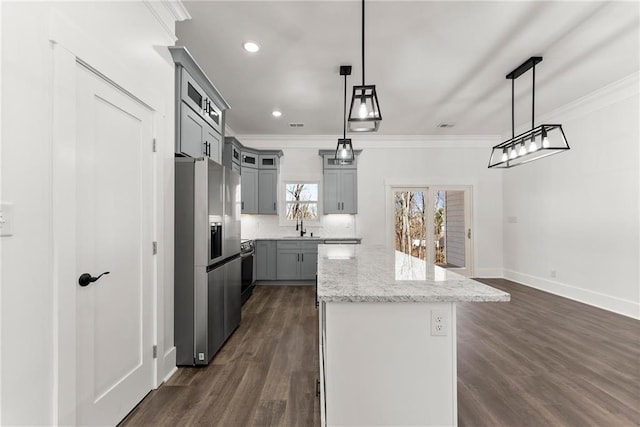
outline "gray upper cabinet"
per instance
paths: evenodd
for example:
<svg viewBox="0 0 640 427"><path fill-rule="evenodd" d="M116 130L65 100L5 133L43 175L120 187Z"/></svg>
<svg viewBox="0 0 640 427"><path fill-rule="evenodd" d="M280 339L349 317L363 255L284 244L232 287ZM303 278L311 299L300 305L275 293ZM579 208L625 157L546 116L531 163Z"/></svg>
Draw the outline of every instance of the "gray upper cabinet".
<svg viewBox="0 0 640 427"><path fill-rule="evenodd" d="M259 157L259 168L262 169L277 169L278 165L278 161L279 155L273 154L260 154Z"/></svg>
<svg viewBox="0 0 640 427"><path fill-rule="evenodd" d="M203 157L209 157L216 162L220 163L221 141L221 137L218 132L190 108L185 103L181 103L181 110L180 143L180 153L194 158Z"/></svg>
<svg viewBox="0 0 640 427"><path fill-rule="evenodd" d="M258 154L248 151L241 151L241 167L258 168Z"/></svg>
<svg viewBox="0 0 640 427"><path fill-rule="evenodd" d="M241 158L240 143L233 137L224 137L224 146L222 150L222 163L225 167L230 168L237 173L241 174Z"/></svg>
<svg viewBox="0 0 640 427"><path fill-rule="evenodd" d="M195 61L186 48L178 46L171 46L169 50L176 65L176 141L175 152L179 155L194 157L208 157L221 164L223 133L224 135L224 111L230 107Z"/></svg>
<svg viewBox="0 0 640 427"><path fill-rule="evenodd" d="M261 214L277 214L277 170L273 169L259 169L258 188L258 212Z"/></svg>
<svg viewBox="0 0 640 427"><path fill-rule="evenodd" d="M341 165L334 162L334 154L328 154L323 150L319 152L323 159L324 168L323 173L323 210L324 214L357 214L357 174L356 161L345 165ZM356 159L361 151L359 149L356 153Z"/></svg>
<svg viewBox="0 0 640 427"><path fill-rule="evenodd" d="M205 149L205 155L213 160L218 163L221 163L221 158L222 140L221 136L214 128L207 124L204 130L203 139L204 140L202 145Z"/></svg>
<svg viewBox="0 0 640 427"><path fill-rule="evenodd" d="M278 183L279 159L282 155L282 151L270 150L256 150L246 147L234 137L230 136L225 138L223 154L223 164L235 170L239 169L241 175L242 195L242 205L241 214L259 214L278 215Z"/></svg>
<svg viewBox="0 0 640 427"><path fill-rule="evenodd" d="M206 122L190 108L184 103L182 103L181 108L180 144L179 150L183 154L196 158L204 156L205 149L203 136L205 135L207 126Z"/></svg>
<svg viewBox="0 0 640 427"><path fill-rule="evenodd" d="M241 173L241 214L258 214L258 176L259 172L258 169L243 167Z"/></svg>

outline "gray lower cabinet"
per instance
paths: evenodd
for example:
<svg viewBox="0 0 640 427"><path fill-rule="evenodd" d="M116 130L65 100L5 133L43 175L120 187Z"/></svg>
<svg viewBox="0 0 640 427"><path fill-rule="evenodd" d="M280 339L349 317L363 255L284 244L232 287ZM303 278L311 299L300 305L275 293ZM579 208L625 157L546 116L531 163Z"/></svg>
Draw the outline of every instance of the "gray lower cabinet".
<svg viewBox="0 0 640 427"><path fill-rule="evenodd" d="M277 169L259 169L258 200L258 213L263 214L277 214Z"/></svg>
<svg viewBox="0 0 640 427"><path fill-rule="evenodd" d="M277 280L277 242L274 240L258 240L256 243L256 280Z"/></svg>
<svg viewBox="0 0 640 427"><path fill-rule="evenodd" d="M258 193L259 171L260 170L248 167L242 167L241 178L241 214L258 214Z"/></svg>
<svg viewBox="0 0 640 427"><path fill-rule="evenodd" d="M300 280L315 280L317 271L318 243L314 242L301 242L301 252L300 275Z"/></svg>
<svg viewBox="0 0 640 427"><path fill-rule="evenodd" d="M357 169L324 169L324 214L357 214Z"/></svg>
<svg viewBox="0 0 640 427"><path fill-rule="evenodd" d="M317 268L317 264L318 242L277 241L277 280L311 280L315 279Z"/></svg>

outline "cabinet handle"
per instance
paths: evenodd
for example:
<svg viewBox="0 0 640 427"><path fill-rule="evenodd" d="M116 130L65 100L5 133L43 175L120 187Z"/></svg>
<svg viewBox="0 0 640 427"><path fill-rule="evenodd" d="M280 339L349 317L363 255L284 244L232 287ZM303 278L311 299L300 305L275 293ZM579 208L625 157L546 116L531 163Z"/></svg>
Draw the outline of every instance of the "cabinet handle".
<svg viewBox="0 0 640 427"><path fill-rule="evenodd" d="M244 210L244 201L242 201L241 204L241 209Z"/></svg>
<svg viewBox="0 0 640 427"><path fill-rule="evenodd" d="M301 261L300 260L300 254L297 254L297 262Z"/></svg>
<svg viewBox="0 0 640 427"><path fill-rule="evenodd" d="M338 202L337 205L337 210L340 210L340 202Z"/></svg>
<svg viewBox="0 0 640 427"><path fill-rule="evenodd" d="M273 208L275 212L276 208L276 202L274 202L274 205L273 203L274 206Z"/></svg>

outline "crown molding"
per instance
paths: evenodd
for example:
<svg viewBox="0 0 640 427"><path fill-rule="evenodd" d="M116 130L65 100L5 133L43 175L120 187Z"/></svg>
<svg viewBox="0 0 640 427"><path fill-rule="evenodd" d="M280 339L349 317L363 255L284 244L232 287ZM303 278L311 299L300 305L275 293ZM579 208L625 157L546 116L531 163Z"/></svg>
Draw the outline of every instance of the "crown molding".
<svg viewBox="0 0 640 427"><path fill-rule="evenodd" d="M499 135L377 135L359 135L350 134L355 149L380 148L409 148L413 149L438 148L458 149L463 148L490 148L501 140ZM338 138L338 135L247 135L239 134L234 136L245 145L259 147L299 148L328 149L334 149Z"/></svg>
<svg viewBox="0 0 640 427"><path fill-rule="evenodd" d="M190 14L181 0L161 0L161 2L170 12L174 17L176 22L181 21L193 19Z"/></svg>
<svg viewBox="0 0 640 427"><path fill-rule="evenodd" d="M536 123L540 124L547 123L556 123L573 120L573 119L585 116L593 112L626 100L640 94L640 71L609 84L545 114L536 117ZM530 128L530 124L521 124L516 127L516 133L526 130ZM506 135L511 135L511 130L504 132L503 137Z"/></svg>
<svg viewBox="0 0 640 427"><path fill-rule="evenodd" d="M144 3L166 33L171 41L173 45L178 39L175 33L175 22L191 19L191 17L181 0L143 0Z"/></svg>

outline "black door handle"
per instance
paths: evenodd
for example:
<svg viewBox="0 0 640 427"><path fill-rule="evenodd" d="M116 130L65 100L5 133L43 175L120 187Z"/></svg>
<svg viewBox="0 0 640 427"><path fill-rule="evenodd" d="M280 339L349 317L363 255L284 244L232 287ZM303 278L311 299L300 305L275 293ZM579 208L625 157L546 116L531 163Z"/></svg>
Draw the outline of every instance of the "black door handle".
<svg viewBox="0 0 640 427"><path fill-rule="evenodd" d="M85 273L81 274L78 280L78 282L81 287L85 287L101 278L103 275L110 274L108 271L103 273L96 277L92 277L89 273Z"/></svg>

